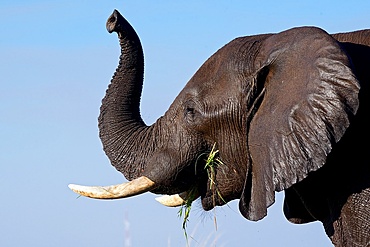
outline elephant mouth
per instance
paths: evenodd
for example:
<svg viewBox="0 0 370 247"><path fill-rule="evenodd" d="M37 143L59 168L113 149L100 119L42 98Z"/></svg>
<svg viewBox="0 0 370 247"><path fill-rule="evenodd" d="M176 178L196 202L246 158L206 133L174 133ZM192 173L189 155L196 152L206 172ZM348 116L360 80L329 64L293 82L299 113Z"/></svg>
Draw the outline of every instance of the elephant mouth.
<svg viewBox="0 0 370 247"><path fill-rule="evenodd" d="M177 207L190 204L194 201L200 198L201 200L202 206L205 211L210 210L217 206L221 206L227 203L231 198L223 198L218 190L211 187L207 190L203 191L199 188L195 187L191 189L181 193L170 195L165 195L155 198L158 202L165 206L170 207ZM206 185L209 186L209 184Z"/></svg>
<svg viewBox="0 0 370 247"><path fill-rule="evenodd" d="M220 179L216 177L217 170L216 166L205 173L196 178L197 182L193 183L188 189L179 193L163 195L155 198L158 202L165 206L170 207L177 207L190 204L194 201L200 198L202 205L203 209L207 211L212 209L217 206L221 206L225 204L230 200L238 198L232 193L227 193L231 191L225 191L225 187L219 187L219 183L218 179ZM221 179L224 183L226 179Z"/></svg>

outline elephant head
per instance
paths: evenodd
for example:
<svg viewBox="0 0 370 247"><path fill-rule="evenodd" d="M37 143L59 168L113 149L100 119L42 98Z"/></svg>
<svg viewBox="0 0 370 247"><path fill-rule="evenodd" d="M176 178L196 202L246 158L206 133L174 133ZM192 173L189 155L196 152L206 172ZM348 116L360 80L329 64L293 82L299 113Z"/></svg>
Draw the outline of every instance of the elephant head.
<svg viewBox="0 0 370 247"><path fill-rule="evenodd" d="M130 182L119 185L103 187L90 187L70 185L71 190L89 197L110 199L127 197L149 191L158 194L170 195L171 200L178 193L184 200L191 190L201 198L203 209L208 210L239 198L239 209L244 217L251 220L259 220L265 216L268 208L274 201L274 191L282 191L303 180L313 172L325 165L329 154L345 133L359 106L359 96L360 85L353 71L352 63L343 47L330 35L318 28L310 27L295 28L275 34L260 35L237 38L220 49L205 62L188 82L163 116L149 127L144 123L140 114L140 99L143 85L144 57L139 38L129 23L115 10L106 23L108 31L117 33L120 41L121 53L119 64L103 99L99 119L100 135L105 152L114 167L126 177ZM217 151L217 159L221 161L214 166L211 179L205 168L207 156L214 146ZM181 201L166 204L180 205Z"/></svg>

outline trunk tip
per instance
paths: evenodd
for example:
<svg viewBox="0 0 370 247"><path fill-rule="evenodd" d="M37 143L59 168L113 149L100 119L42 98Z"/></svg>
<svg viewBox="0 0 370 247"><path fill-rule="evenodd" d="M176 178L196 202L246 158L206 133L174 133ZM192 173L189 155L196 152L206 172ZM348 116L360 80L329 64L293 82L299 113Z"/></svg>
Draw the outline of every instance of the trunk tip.
<svg viewBox="0 0 370 247"><path fill-rule="evenodd" d="M119 19L123 18L121 14L120 14L118 10L114 9L113 13L110 15L106 23L106 27L108 32L111 33L115 31L115 32L119 31L117 30L120 25L120 23Z"/></svg>

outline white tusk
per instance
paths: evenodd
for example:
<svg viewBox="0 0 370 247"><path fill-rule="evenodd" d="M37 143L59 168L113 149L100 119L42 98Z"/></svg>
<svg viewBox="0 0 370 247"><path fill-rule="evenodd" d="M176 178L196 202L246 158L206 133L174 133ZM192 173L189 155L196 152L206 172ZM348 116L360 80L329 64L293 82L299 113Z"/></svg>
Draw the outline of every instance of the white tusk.
<svg viewBox="0 0 370 247"><path fill-rule="evenodd" d="M116 199L129 197L147 192L148 191L155 188L155 183L147 177L143 176L128 182L116 185L106 186L86 186L71 184L67 186L76 193L88 197L98 199Z"/></svg>
<svg viewBox="0 0 370 247"><path fill-rule="evenodd" d="M183 205L186 203L186 199L188 196L188 192L183 192L183 193L171 195L166 195L159 197L155 198L158 202L165 206L171 207L175 207Z"/></svg>

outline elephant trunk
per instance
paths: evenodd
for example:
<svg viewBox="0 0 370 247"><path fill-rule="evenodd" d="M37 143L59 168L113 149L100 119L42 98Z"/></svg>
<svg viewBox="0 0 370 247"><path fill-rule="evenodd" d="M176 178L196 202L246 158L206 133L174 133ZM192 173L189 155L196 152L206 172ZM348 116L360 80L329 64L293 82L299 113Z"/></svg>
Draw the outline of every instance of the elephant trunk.
<svg viewBox="0 0 370 247"><path fill-rule="evenodd" d="M146 126L141 117L140 112L140 101L143 83L144 65L144 60L142 47L139 38L133 28L121 14L115 9L111 16L108 18L106 26L109 33L116 32L119 38L121 50L119 64L107 90L100 109L99 124L100 136L104 150L113 165L119 171L129 180L139 177L144 169L144 162L142 162L147 156L143 156L142 151L139 151L137 143L146 144L150 147L153 142L152 138L147 138L150 134L152 128Z"/></svg>
<svg viewBox="0 0 370 247"><path fill-rule="evenodd" d="M125 176L130 182L109 186L84 186L73 184L68 185L70 189L79 194L88 197L99 199L116 199L129 197L150 191L157 188L157 184L147 177L142 175L146 166L145 162L151 155L155 147L154 132L160 124L156 124L149 127L144 124L140 114L140 101L143 83L144 65L143 51L138 37L136 33L129 23L123 18L117 10L116 9L108 19L106 26L109 33L116 32L119 38L121 49L121 53L119 64L103 99L98 120L99 124L100 136L104 150L111 162L113 166ZM146 146L146 150L142 151L138 146Z"/></svg>

